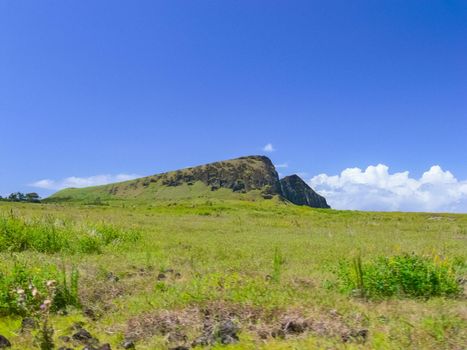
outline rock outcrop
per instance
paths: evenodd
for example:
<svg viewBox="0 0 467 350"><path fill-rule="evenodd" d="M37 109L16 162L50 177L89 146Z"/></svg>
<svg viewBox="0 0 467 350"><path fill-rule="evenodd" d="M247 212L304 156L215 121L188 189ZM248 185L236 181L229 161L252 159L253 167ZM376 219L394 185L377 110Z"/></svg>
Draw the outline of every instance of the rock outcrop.
<svg viewBox="0 0 467 350"><path fill-rule="evenodd" d="M297 175L292 175L283 178L280 180L280 184L282 196L291 202L298 205L304 205L317 208L331 208L327 203L325 198L317 193Z"/></svg>
<svg viewBox="0 0 467 350"><path fill-rule="evenodd" d="M278 182L278 175L273 164L270 159L264 156L249 156L225 161L221 161L199 166L153 176L149 181L156 182L160 181L164 186L177 186L184 183L191 184L197 181L201 181L213 190L221 188L228 188L235 192L247 192L253 190L259 190L269 194L278 194L280 191L280 186Z"/></svg>

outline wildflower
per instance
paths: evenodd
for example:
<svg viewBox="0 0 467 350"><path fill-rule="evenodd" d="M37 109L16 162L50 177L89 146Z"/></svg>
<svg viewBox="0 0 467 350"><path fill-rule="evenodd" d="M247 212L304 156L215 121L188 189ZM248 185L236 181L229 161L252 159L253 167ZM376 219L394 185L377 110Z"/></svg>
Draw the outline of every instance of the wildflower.
<svg viewBox="0 0 467 350"><path fill-rule="evenodd" d="M40 309L43 311L47 311L50 307L52 302L51 301L50 299L45 299L43 303L40 305Z"/></svg>
<svg viewBox="0 0 467 350"><path fill-rule="evenodd" d="M46 284L48 288L49 287L50 289L50 287L54 287L56 285L56 281L54 280L48 280Z"/></svg>

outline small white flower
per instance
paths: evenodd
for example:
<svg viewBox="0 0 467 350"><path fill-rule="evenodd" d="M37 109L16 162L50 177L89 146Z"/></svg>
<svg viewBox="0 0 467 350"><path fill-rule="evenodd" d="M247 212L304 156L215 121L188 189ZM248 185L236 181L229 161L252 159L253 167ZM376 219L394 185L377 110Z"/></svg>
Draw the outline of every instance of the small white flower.
<svg viewBox="0 0 467 350"><path fill-rule="evenodd" d="M56 285L56 281L54 280L49 280L49 282L48 280L46 284L47 286L48 287L52 287Z"/></svg>

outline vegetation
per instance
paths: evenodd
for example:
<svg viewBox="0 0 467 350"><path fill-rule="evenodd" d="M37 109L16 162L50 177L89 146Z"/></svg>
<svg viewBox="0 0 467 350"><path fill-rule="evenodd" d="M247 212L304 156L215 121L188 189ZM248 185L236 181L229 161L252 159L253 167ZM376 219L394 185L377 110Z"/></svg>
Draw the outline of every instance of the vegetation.
<svg viewBox="0 0 467 350"><path fill-rule="evenodd" d="M39 203L40 203L41 199L39 195L37 193L33 192L24 194L25 193L17 192L13 192L15 193L11 193L8 197L2 198L4 197L0 196L0 201L20 202Z"/></svg>
<svg viewBox="0 0 467 350"><path fill-rule="evenodd" d="M35 267L29 266L23 262L15 261L11 269L4 269L0 270L0 315L20 315L25 316L37 311L40 307L42 299L41 296L46 295L48 291L47 281L54 281L53 311L64 310L68 306L79 307L78 290L78 281L79 275L76 269L72 268L71 272L68 275L65 269L60 270L55 265L45 264L40 267Z"/></svg>
<svg viewBox="0 0 467 350"><path fill-rule="evenodd" d="M126 241L132 241L138 239L138 234L135 230L123 231L113 226L104 224L84 225L77 225L68 220L59 220L50 216L46 216L42 218L28 218L27 220L12 213L0 215L0 251L20 252L22 251L31 250L43 253L54 253L61 252L74 253L78 252L85 253L100 253L104 247L110 244L115 244Z"/></svg>
<svg viewBox="0 0 467 350"><path fill-rule="evenodd" d="M363 265L360 256L355 259L351 265L348 261L341 262L339 275L343 284L343 290L365 297L374 298L381 298L394 296L407 297L420 297L427 298L435 296L457 296L461 291L461 286L457 279L456 266L448 260L437 255L433 257L426 257L413 254L405 254L388 257L380 257Z"/></svg>
<svg viewBox="0 0 467 350"><path fill-rule="evenodd" d="M78 326L84 328L94 337L118 350L124 342L134 342L137 349L166 349L178 346L220 348L229 342L232 349L461 349L466 342L465 281L467 274L467 215L407 213L374 213L313 209L255 197L221 197L216 190L213 196L204 199L202 194L189 200L133 201L109 200L101 195L108 205L97 205L87 198L80 203L56 204L0 203L0 334L8 338L15 349L36 349L42 343L81 349L86 344L62 341L74 334ZM30 286L37 288L43 297L54 295L48 314L38 314L37 326L30 336L20 330L27 314L33 315L37 309ZM18 290L24 290L29 305L26 310L18 306ZM47 290L47 281L57 281L52 294ZM83 242L92 237L91 250ZM174 192L182 189L175 187L165 190Z"/></svg>

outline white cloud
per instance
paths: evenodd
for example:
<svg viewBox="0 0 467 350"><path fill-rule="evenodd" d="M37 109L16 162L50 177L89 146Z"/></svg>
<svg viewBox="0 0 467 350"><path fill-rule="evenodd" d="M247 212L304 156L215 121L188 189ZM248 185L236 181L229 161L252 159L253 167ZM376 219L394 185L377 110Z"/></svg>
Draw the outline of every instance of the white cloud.
<svg viewBox="0 0 467 350"><path fill-rule="evenodd" d="M137 178L142 176L134 174L122 174L112 175L107 174L103 175L98 175L87 177L78 177L74 176L59 180L43 179L30 184L30 186L39 188L43 189L54 190L58 190L71 187L77 187L77 188L102 185L110 183L125 181Z"/></svg>
<svg viewBox="0 0 467 350"><path fill-rule="evenodd" d="M272 144L270 143L266 144L263 148L263 151L266 152L274 152L275 150Z"/></svg>
<svg viewBox="0 0 467 350"><path fill-rule="evenodd" d="M276 163L275 168L288 168L288 164L286 163L282 163L281 164L277 164Z"/></svg>
<svg viewBox="0 0 467 350"><path fill-rule="evenodd" d="M327 199L329 204L336 209L374 210L391 211L420 211L443 212L467 212L467 180L457 180L451 172L445 171L438 165L433 166L418 179L411 178L408 171L390 174L388 166L381 164L370 166L363 170L359 168L347 168L338 175L330 176L326 174L317 175L310 180L310 185Z"/></svg>

